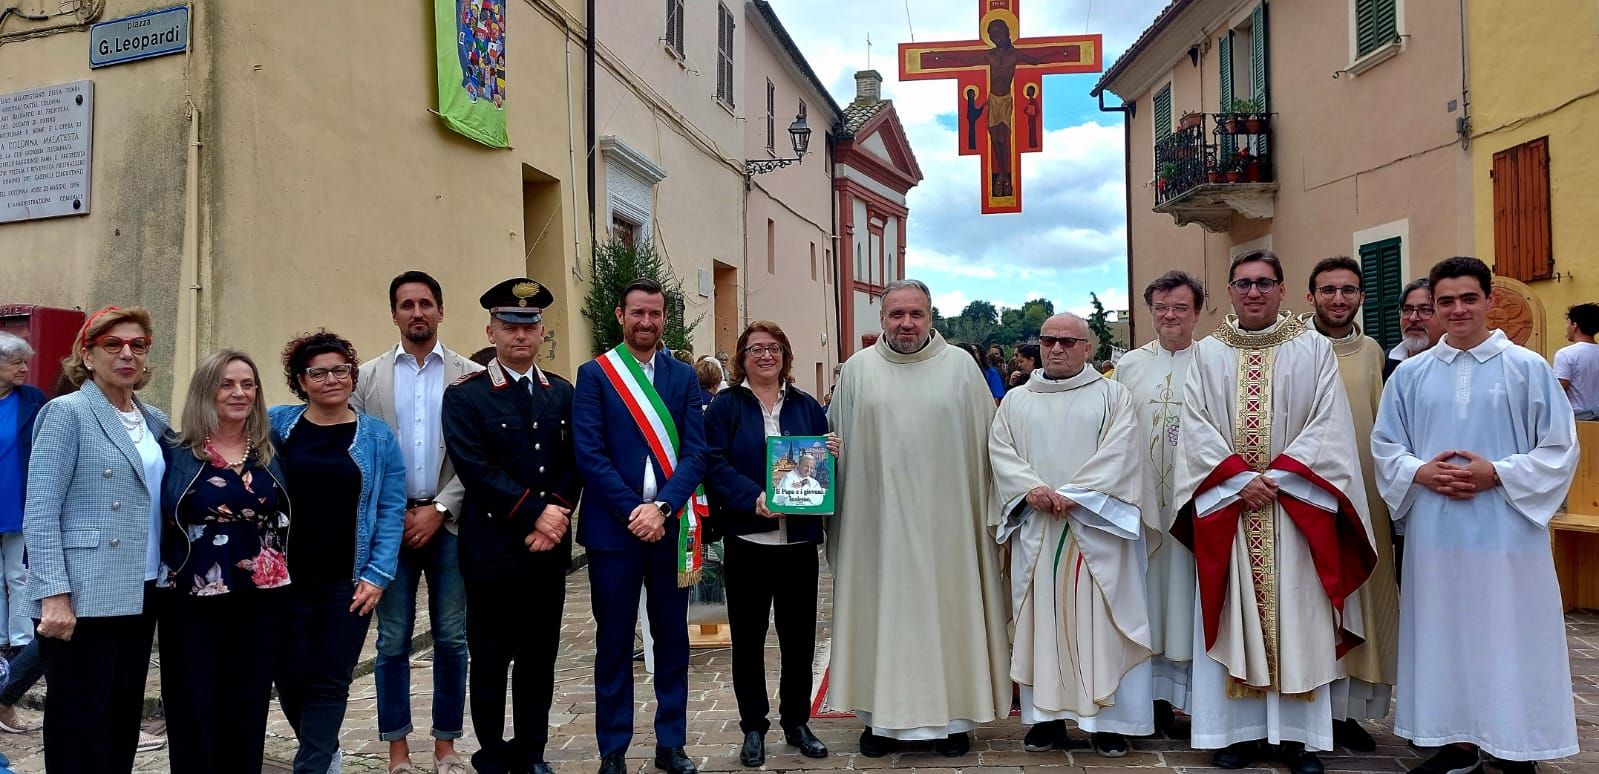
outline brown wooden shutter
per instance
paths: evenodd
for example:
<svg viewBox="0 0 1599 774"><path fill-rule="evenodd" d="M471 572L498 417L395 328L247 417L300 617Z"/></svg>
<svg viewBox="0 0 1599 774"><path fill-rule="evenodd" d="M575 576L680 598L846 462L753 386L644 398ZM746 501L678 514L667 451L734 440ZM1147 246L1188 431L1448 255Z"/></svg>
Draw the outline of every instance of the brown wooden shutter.
<svg viewBox="0 0 1599 774"><path fill-rule="evenodd" d="M1552 277L1554 259L1552 253L1548 137L1543 137L1494 153L1491 171L1494 209L1495 274L1523 281L1546 279Z"/></svg>

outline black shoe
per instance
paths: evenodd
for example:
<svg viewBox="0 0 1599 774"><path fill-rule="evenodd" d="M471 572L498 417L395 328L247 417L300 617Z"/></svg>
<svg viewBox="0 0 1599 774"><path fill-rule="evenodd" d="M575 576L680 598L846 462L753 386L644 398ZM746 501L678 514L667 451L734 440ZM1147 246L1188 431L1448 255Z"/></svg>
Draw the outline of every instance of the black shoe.
<svg viewBox="0 0 1599 774"><path fill-rule="evenodd" d="M964 755L971 750L970 735L966 733L956 733L935 742L934 747L935 751L946 757L958 757Z"/></svg>
<svg viewBox="0 0 1599 774"><path fill-rule="evenodd" d="M1190 726L1178 722L1175 709L1170 702L1163 700L1157 700L1154 704L1154 720L1157 731L1174 740L1189 739L1191 734Z"/></svg>
<svg viewBox="0 0 1599 774"><path fill-rule="evenodd" d="M1289 767L1289 771L1293 774L1323 774L1324 770L1323 764L1315 752L1307 751L1303 743L1297 742L1284 742L1277 748L1277 759Z"/></svg>
<svg viewBox="0 0 1599 774"><path fill-rule="evenodd" d="M1359 722L1353 719L1346 719L1333 721L1333 737L1335 744L1342 746L1352 751L1365 753L1372 752L1376 749L1376 743L1374 739Z"/></svg>
<svg viewBox="0 0 1599 774"><path fill-rule="evenodd" d="M876 735L868 727L862 731L859 744L860 753L869 758L879 758L894 750L895 742L892 738Z"/></svg>
<svg viewBox="0 0 1599 774"><path fill-rule="evenodd" d="M540 761L533 764L532 765L529 770L530 774L555 774L553 769L548 763Z"/></svg>
<svg viewBox="0 0 1599 774"><path fill-rule="evenodd" d="M1055 720L1040 723L1033 725L1024 738L1024 749L1029 752L1041 752L1056 749L1064 745L1067 735L1067 731L1063 720Z"/></svg>
<svg viewBox="0 0 1599 774"><path fill-rule="evenodd" d="M753 768L762 766L765 760L764 733L756 731L745 732L744 740L740 750L740 761L742 765Z"/></svg>
<svg viewBox="0 0 1599 774"><path fill-rule="evenodd" d="M1213 762L1216 767L1229 770L1245 768L1260 758L1263 752L1258 741L1250 741L1236 743L1216 751L1213 755Z"/></svg>
<svg viewBox="0 0 1599 774"><path fill-rule="evenodd" d="M1469 774L1482 771L1481 755L1477 749L1466 749L1453 744L1449 744L1442 747L1433 755L1420 765L1409 770L1409 774Z"/></svg>
<svg viewBox="0 0 1599 774"><path fill-rule="evenodd" d="M627 767L625 757L625 751L619 751L603 756L598 774L627 774Z"/></svg>
<svg viewBox="0 0 1599 774"><path fill-rule="evenodd" d="M798 748L803 756L811 758L824 758L828 756L829 752L827 748L813 733L807 725L803 724L796 727L784 729L785 743Z"/></svg>
<svg viewBox="0 0 1599 774"><path fill-rule="evenodd" d="M1095 752L1102 757L1111 758L1117 758L1125 756L1129 750L1129 744L1123 734L1106 732L1093 732L1091 736L1091 745Z"/></svg>
<svg viewBox="0 0 1599 774"><path fill-rule="evenodd" d="M1536 761L1510 761L1494 758L1494 765L1504 774L1535 774L1538 770L1538 765Z"/></svg>
<svg viewBox="0 0 1599 774"><path fill-rule="evenodd" d="M671 774L697 774L697 768L693 761L687 757L682 747L665 747L657 746L654 761L656 767Z"/></svg>
<svg viewBox="0 0 1599 774"><path fill-rule="evenodd" d="M645 658L645 654L644 649L642 647L634 649L632 656L632 660L638 662L643 662Z"/></svg>

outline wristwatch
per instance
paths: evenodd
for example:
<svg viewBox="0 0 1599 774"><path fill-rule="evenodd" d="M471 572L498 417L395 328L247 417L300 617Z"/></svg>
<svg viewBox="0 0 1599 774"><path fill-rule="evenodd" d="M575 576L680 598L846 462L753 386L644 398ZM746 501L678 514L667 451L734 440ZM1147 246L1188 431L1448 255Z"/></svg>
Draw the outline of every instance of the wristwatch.
<svg viewBox="0 0 1599 774"><path fill-rule="evenodd" d="M669 518L672 514L669 506L666 501L655 501L653 504L659 509L664 519L665 518Z"/></svg>
<svg viewBox="0 0 1599 774"><path fill-rule="evenodd" d="M441 503L435 502L433 504L437 512L445 518L449 518L449 509Z"/></svg>

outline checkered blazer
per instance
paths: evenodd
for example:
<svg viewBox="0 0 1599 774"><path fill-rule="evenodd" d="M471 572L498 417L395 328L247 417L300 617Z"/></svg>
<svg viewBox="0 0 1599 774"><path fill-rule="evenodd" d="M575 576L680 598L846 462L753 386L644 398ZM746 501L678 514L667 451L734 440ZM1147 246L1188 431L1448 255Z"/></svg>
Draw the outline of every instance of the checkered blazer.
<svg viewBox="0 0 1599 774"><path fill-rule="evenodd" d="M68 592L77 617L101 617L137 614L142 611L147 549L151 525L151 502L141 458L113 406L93 382L86 382L79 391L50 400L40 411L35 422L34 446L29 465L24 527L29 569L24 615L40 616L39 599ZM165 414L135 398L136 405L144 412L148 430L159 438L170 432Z"/></svg>

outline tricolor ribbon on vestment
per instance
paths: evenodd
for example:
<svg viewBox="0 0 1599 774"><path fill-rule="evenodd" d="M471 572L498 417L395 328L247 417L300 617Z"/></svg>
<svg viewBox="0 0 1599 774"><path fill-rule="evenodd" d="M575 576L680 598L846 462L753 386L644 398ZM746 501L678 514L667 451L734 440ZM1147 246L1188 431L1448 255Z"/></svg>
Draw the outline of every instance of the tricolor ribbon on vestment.
<svg viewBox="0 0 1599 774"><path fill-rule="evenodd" d="M678 459L679 432L667 407L635 358L620 344L595 360L628 409L652 453L668 479L673 475ZM698 583L703 565L702 524L710 512L703 486L697 486L689 502L681 509L676 562L679 587L689 587Z"/></svg>

